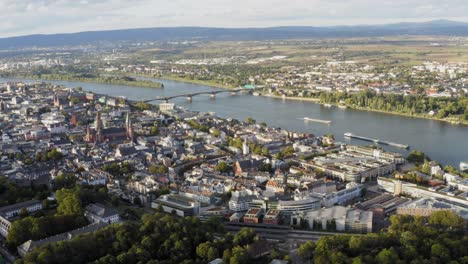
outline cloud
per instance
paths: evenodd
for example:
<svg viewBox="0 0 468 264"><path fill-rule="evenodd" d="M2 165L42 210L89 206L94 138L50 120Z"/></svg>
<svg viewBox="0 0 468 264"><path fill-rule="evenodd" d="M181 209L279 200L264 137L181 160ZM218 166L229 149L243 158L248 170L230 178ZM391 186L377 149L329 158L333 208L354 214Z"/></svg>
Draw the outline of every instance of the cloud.
<svg viewBox="0 0 468 264"><path fill-rule="evenodd" d="M0 17L0 37L38 33L73 32L95 30L125 28L148 27L187 26L237 27L261 27L297 25L312 26L354 24L378 24L405 21L422 21L434 19L454 19L468 21L468 1L464 0L20 0L0 0L0 9L2 13Z"/></svg>

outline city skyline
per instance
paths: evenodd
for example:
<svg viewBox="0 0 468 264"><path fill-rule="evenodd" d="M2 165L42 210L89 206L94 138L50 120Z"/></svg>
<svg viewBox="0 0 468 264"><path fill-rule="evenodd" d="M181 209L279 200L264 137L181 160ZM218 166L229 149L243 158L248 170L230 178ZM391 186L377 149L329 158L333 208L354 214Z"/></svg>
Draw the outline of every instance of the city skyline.
<svg viewBox="0 0 468 264"><path fill-rule="evenodd" d="M128 28L194 26L235 28L258 27L291 26L322 26L383 24L405 22L419 22L442 19L468 22L468 17L464 12L468 7L468 3L461 0L429 1L415 0L398 2L385 0L381 1L359 0L343 1L339 0L329 1L320 0L287 2L283 0L268 1L258 0L253 2L241 1L232 2L207 0L199 1L194 5L191 1L179 0L168 2L144 0L125 1L119 0L78 1L62 0L27 0L20 3L10 0L0 1L0 9L4 11L0 25L0 37L7 37L34 34L70 33L74 32Z"/></svg>

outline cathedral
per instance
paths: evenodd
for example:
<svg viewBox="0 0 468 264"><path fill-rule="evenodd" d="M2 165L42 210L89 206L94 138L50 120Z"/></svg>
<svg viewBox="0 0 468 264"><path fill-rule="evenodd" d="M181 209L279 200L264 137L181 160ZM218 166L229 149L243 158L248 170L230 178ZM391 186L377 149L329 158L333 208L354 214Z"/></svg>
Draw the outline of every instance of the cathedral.
<svg viewBox="0 0 468 264"><path fill-rule="evenodd" d="M115 141L122 142L129 140L134 141L134 130L130 116L130 112L127 112L127 114L124 127L114 127L104 128L102 120L99 112L97 112L95 120L94 129L88 126L86 132L85 141L88 143L92 143L96 144L104 142L117 142Z"/></svg>

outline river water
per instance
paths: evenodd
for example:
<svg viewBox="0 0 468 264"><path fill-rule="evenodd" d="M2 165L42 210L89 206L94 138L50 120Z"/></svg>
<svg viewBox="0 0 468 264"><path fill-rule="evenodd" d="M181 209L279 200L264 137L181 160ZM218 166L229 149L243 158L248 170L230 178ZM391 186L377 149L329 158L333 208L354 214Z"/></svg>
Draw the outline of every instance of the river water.
<svg viewBox="0 0 468 264"><path fill-rule="evenodd" d="M178 105L195 111L214 112L221 117L231 117L243 120L250 116L260 122L265 122L270 126L280 127L285 129L311 133L318 135L333 133L338 141L355 144L371 144L367 142L353 139L350 141L344 138L343 133L348 132L362 136L395 142L410 145L412 149L421 150L433 159L438 161L445 165L449 164L458 167L460 161L468 160L468 126L452 125L444 122L371 112L347 109L343 110L336 107L327 108L321 105L309 102L278 99L245 94L233 95L229 93L220 93L213 99L208 95L195 96L191 103L185 98L179 98L172 100ZM220 89L207 86L175 81L153 79L164 83L165 89L157 89L116 85L63 81L49 81L52 83L72 87L81 87L85 90L115 96L123 96L132 100L143 100L155 98L196 92L220 90ZM333 121L330 125L305 121L298 118L307 117ZM407 151L385 145L385 149L406 154ZM13 80L0 78L0 83Z"/></svg>

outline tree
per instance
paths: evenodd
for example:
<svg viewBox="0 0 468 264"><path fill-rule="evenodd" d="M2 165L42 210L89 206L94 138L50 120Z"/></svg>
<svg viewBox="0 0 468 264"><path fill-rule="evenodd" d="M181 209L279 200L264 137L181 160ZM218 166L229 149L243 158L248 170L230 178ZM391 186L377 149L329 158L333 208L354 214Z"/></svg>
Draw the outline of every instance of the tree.
<svg viewBox="0 0 468 264"><path fill-rule="evenodd" d="M199 244L196 250L197 255L202 258L206 261L208 262L218 257L218 252L217 250L211 242L207 242Z"/></svg>
<svg viewBox="0 0 468 264"><path fill-rule="evenodd" d="M13 222L10 229L7 237L7 241L10 246L15 247L29 240L36 240L55 235L80 227L87 224L85 217L67 216L44 216L39 218L31 217L27 217Z"/></svg>
<svg viewBox="0 0 468 264"><path fill-rule="evenodd" d="M268 157L270 154L269 153L269 149L267 147L263 147L261 151L261 155Z"/></svg>
<svg viewBox="0 0 468 264"><path fill-rule="evenodd" d="M64 155L55 148L53 148L53 149L48 152L47 151L47 156L48 160L51 160L56 161L62 158L63 156Z"/></svg>
<svg viewBox="0 0 468 264"><path fill-rule="evenodd" d="M150 104L143 102L138 102L136 103L135 103L134 107L141 111L148 110L152 108L151 104Z"/></svg>
<svg viewBox="0 0 468 264"><path fill-rule="evenodd" d="M415 150L412 150L409 154L407 158L407 159L409 162L418 163L423 163L426 157L426 156L423 152Z"/></svg>
<svg viewBox="0 0 468 264"><path fill-rule="evenodd" d="M220 137L221 135L221 134L220 130L216 129L214 129L213 128L212 133L215 137Z"/></svg>
<svg viewBox="0 0 468 264"><path fill-rule="evenodd" d="M76 178L77 179L74 174L68 173L66 174L59 174L54 180L54 188L56 189L69 188L73 188L76 182Z"/></svg>
<svg viewBox="0 0 468 264"><path fill-rule="evenodd" d="M231 260L232 253L230 249L226 249L223 251L223 255L222 257L223 263L229 264L230 262L230 258Z"/></svg>
<svg viewBox="0 0 468 264"><path fill-rule="evenodd" d="M216 170L222 173L226 173L232 171L232 167L228 165L227 164L227 163L223 161L219 161L217 165Z"/></svg>
<svg viewBox="0 0 468 264"><path fill-rule="evenodd" d="M255 231L251 228L242 228L234 237L233 244L239 246L244 246L252 243L255 239L256 235L255 236Z"/></svg>
<svg viewBox="0 0 468 264"><path fill-rule="evenodd" d="M437 244L432 245L431 250L431 254L443 260L445 260L449 259L450 255L450 250L443 245L439 243L435 243Z"/></svg>
<svg viewBox="0 0 468 264"><path fill-rule="evenodd" d="M398 263L396 262L400 259L399 258L397 254L393 248L389 248L391 249L384 249L380 251L376 257L376 259L378 262L379 263L385 264L389 264Z"/></svg>
<svg viewBox="0 0 468 264"><path fill-rule="evenodd" d="M448 210L442 210L434 212L430 215L429 220L429 224L433 225L439 228L460 229L464 228L463 227L463 219L456 214Z"/></svg>
<svg viewBox="0 0 468 264"><path fill-rule="evenodd" d="M61 189L56 192L56 198L58 203L57 212L58 215L82 215L84 211L81 204L81 200L79 198L78 193L73 190L65 189Z"/></svg>
<svg viewBox="0 0 468 264"><path fill-rule="evenodd" d="M15 221L11 226L8 233L7 238L6 238L9 245L14 248L15 247L26 241L31 238L31 234L32 218L28 217L19 221Z"/></svg>
<svg viewBox="0 0 468 264"><path fill-rule="evenodd" d="M150 132L151 135L154 136L155 136L159 134L159 130L158 126L154 125L156 126L152 126Z"/></svg>
<svg viewBox="0 0 468 264"><path fill-rule="evenodd" d="M308 241L308 242L301 244L298 249L298 255L301 257L305 260L311 260L313 257L313 253L315 249L315 243L311 241Z"/></svg>
<svg viewBox="0 0 468 264"><path fill-rule="evenodd" d="M210 261L214 260L214 259L218 258L219 255L217 249L213 247L211 247L208 249L207 256L207 260Z"/></svg>
<svg viewBox="0 0 468 264"><path fill-rule="evenodd" d="M243 247L238 246L234 247L232 251L232 255L230 258L230 264L243 264L247 262L248 261L248 257L247 250Z"/></svg>
<svg viewBox="0 0 468 264"><path fill-rule="evenodd" d="M158 166L153 164L154 165L152 165L148 168L148 172L152 174L163 174L168 172L168 168L163 165Z"/></svg>
<svg viewBox="0 0 468 264"><path fill-rule="evenodd" d="M246 121L248 124L252 124L256 123L256 119L255 121L252 117L248 117L247 116Z"/></svg>
<svg viewBox="0 0 468 264"><path fill-rule="evenodd" d="M111 200L112 205L117 206L119 206L120 202L120 198L116 195L112 195Z"/></svg>

